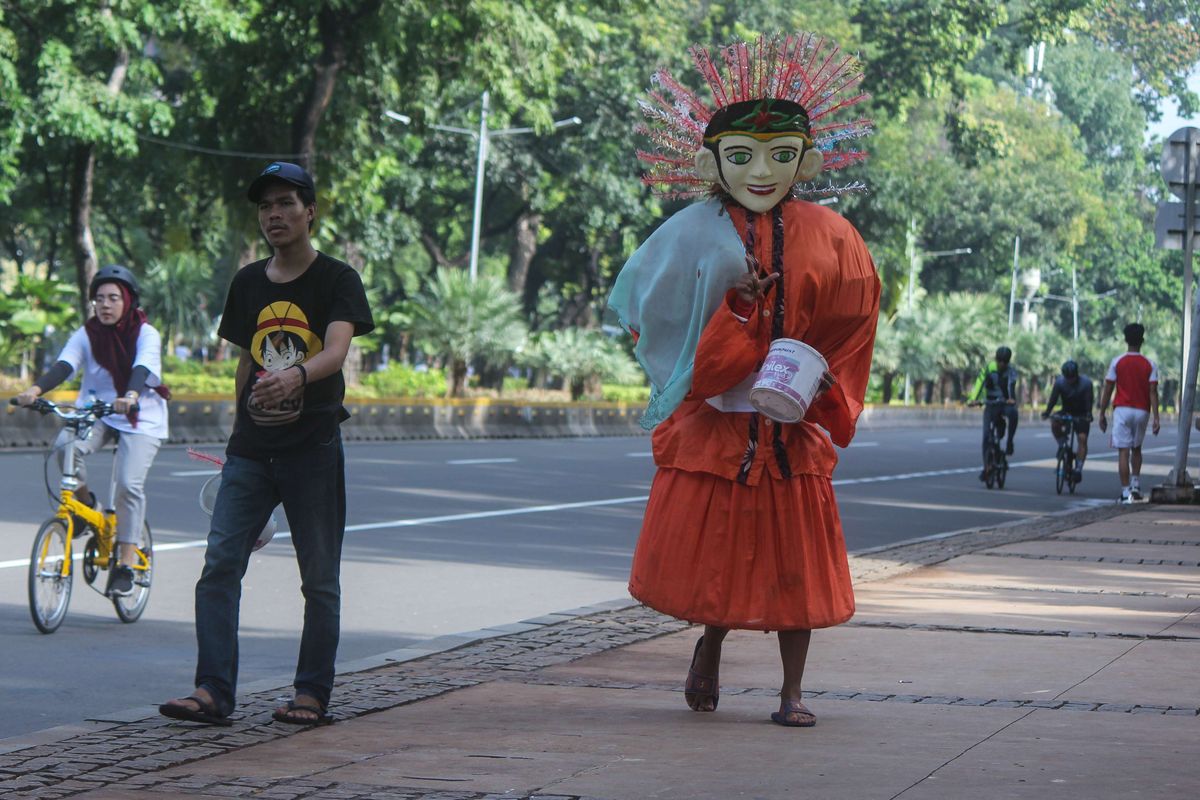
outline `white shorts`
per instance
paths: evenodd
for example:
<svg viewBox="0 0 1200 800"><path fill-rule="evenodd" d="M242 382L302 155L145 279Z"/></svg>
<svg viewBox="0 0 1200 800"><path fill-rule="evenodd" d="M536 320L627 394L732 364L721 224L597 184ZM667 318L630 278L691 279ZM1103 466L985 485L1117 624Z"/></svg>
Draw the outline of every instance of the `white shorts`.
<svg viewBox="0 0 1200 800"><path fill-rule="evenodd" d="M1120 449L1131 448L1141 448L1144 439L1150 415L1149 411L1132 407L1121 406L1113 408L1112 427L1110 437L1110 446Z"/></svg>

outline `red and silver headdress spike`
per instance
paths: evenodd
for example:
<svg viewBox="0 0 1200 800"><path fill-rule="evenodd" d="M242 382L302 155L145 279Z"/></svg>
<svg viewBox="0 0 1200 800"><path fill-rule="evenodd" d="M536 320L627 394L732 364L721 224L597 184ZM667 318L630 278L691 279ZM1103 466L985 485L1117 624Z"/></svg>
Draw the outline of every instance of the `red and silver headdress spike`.
<svg viewBox="0 0 1200 800"><path fill-rule="evenodd" d="M784 36L760 36L752 45L741 41L720 49L716 60L705 47L690 48L696 68L708 86L714 102L711 107L663 69L652 75L653 87L639 104L647 121L636 130L650 139L654 149L637 151L638 158L648 166L643 179L655 192L672 198L701 196L709 190L709 183L696 176L694 158L703 143L705 129L715 112L734 104L764 98L787 100L801 105L807 113L813 141L824 157L823 171L837 170L867 158L863 151L845 145L872 132L874 123L864 118L845 119L845 111L869 96L858 89L863 76L860 61L830 41L807 32ZM859 181L847 184L797 187L801 194L824 195L865 189Z"/></svg>

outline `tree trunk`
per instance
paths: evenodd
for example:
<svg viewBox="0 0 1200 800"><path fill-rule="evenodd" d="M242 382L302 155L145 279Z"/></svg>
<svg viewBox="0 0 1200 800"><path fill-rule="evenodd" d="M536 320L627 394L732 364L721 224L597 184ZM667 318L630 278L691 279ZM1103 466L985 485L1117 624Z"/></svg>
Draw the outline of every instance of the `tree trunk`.
<svg viewBox="0 0 1200 800"><path fill-rule="evenodd" d="M589 253L589 258L583 265L580 291L563 304L559 316L560 327L571 327L592 328L595 323L592 300L600 284L599 268L600 250L593 247Z"/></svg>
<svg viewBox="0 0 1200 800"><path fill-rule="evenodd" d="M318 29L322 48L314 67L314 73L303 104L294 118L292 134L294 152L300 154L300 165L315 176L313 167L316 148L316 137L320 122L332 99L340 70L345 66L349 33L356 23L378 11L382 0L366 0L353 9L341 10L325 5L318 14Z"/></svg>
<svg viewBox="0 0 1200 800"><path fill-rule="evenodd" d="M89 284L97 269L97 260L90 222L95 159L93 146L89 145L75 147L72 160L70 214L76 284L79 289L79 307L82 320L88 319Z"/></svg>
<svg viewBox="0 0 1200 800"><path fill-rule="evenodd" d="M590 400L598 401L603 399L603 384L600 375L591 375L585 379L583 392L585 397Z"/></svg>
<svg viewBox="0 0 1200 800"><path fill-rule="evenodd" d="M515 224L515 236L511 250L508 271L508 287L519 297L524 298L530 265L537 251L537 238L542 215L526 210L519 215Z"/></svg>
<svg viewBox="0 0 1200 800"><path fill-rule="evenodd" d="M90 282L97 269L97 257L90 222L94 181L95 159L94 144L78 144L72 152L71 176L70 221L73 245L76 281L80 291L80 307L82 319L86 320L88 315L88 290ZM106 87L109 93L114 96L120 94L130 63L130 53L123 48L118 50ZM111 22L111 8L104 7L100 14Z"/></svg>
<svg viewBox="0 0 1200 800"><path fill-rule="evenodd" d="M882 403L885 405L889 404L893 396L893 382L896 376L892 373L888 373L883 376L882 389Z"/></svg>
<svg viewBox="0 0 1200 800"><path fill-rule="evenodd" d="M450 393L451 398L464 397L467 380L467 362L455 358L451 363L448 378Z"/></svg>

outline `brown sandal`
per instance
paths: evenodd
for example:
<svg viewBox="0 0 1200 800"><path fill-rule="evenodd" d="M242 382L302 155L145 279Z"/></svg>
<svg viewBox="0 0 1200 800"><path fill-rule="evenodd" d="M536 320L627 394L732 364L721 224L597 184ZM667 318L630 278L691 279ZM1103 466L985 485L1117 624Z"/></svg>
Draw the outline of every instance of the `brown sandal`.
<svg viewBox="0 0 1200 800"><path fill-rule="evenodd" d="M695 671L694 666L703 642L703 635L696 643L684 690L685 699L691 710L704 712L716 710L719 700L719 688L718 675L706 676ZM707 699L712 699L712 709L702 708L701 703Z"/></svg>

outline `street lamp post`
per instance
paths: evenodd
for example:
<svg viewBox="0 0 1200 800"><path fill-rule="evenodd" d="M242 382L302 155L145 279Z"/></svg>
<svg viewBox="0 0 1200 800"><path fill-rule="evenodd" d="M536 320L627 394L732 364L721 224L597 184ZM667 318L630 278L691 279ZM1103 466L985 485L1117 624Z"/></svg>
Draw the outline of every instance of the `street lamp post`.
<svg viewBox="0 0 1200 800"><path fill-rule="evenodd" d="M1013 323L1015 300L1015 290L1019 268L1020 236L1014 237L1014 249L1012 275L1010 286L1010 297L1008 317L1008 331L1011 333Z"/></svg>
<svg viewBox="0 0 1200 800"><path fill-rule="evenodd" d="M1053 294L1047 294L1042 297L1046 300L1053 300L1070 304L1072 312L1073 341L1077 341L1079 336L1079 314L1080 298L1078 290L1076 267L1072 264L1072 292L1070 297ZM1111 290L1082 299L1091 300L1099 299L1117 294L1118 289L1109 289Z"/></svg>
<svg viewBox="0 0 1200 800"><path fill-rule="evenodd" d="M921 265L925 259L952 255L967 254L972 252L971 248L958 248L950 250L936 251L919 251L916 246L916 225L914 217L910 222L909 232L906 238L906 248L909 259L909 277L906 295L906 301L907 311L911 314L913 308L914 290L915 282ZM904 399L904 405L910 404L911 384L910 376L907 372L905 376Z"/></svg>
<svg viewBox="0 0 1200 800"><path fill-rule="evenodd" d="M531 127L525 127L489 130L488 121L490 106L490 93L484 90L481 97L481 117L478 131L460 127L435 124L428 125L431 129L470 136L477 140L477 157L469 273L470 279L473 283L477 276L482 213L482 205L485 171L491 137L533 133L537 131ZM582 120L577 115L566 119L556 121L551 125L555 129L581 124ZM384 113L389 118L407 125L411 123L411 117L388 110Z"/></svg>

